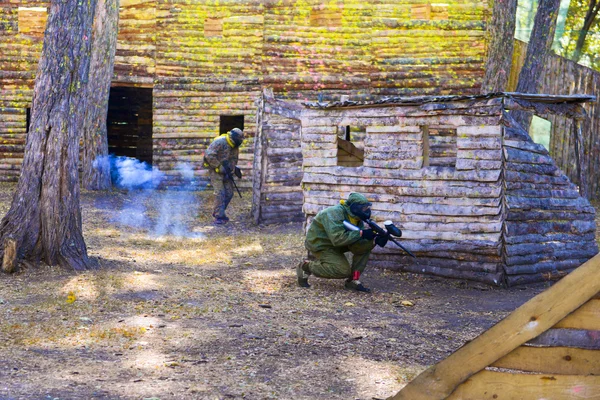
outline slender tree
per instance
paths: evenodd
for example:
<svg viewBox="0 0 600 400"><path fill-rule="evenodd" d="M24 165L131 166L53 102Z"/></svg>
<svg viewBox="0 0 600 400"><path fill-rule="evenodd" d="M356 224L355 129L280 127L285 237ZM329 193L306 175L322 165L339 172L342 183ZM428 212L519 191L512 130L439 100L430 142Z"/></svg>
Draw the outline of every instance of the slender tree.
<svg viewBox="0 0 600 400"><path fill-rule="evenodd" d="M0 254L3 260L3 271L11 272L19 261L35 263L42 261L49 265L59 265L81 270L93 267L94 263L88 257L83 235L79 197L79 177L78 166L80 133L83 127L83 112L87 106L85 96L89 68L92 26L96 0L52 0L44 38L44 43L35 81L32 108L32 114L20 178L9 210L0 224Z"/></svg>
<svg viewBox="0 0 600 400"><path fill-rule="evenodd" d="M516 19L517 0L496 0L494 3L492 18L488 32L489 38L489 43L485 74L481 89L481 93L499 92L506 90L511 70Z"/></svg>
<svg viewBox="0 0 600 400"><path fill-rule="evenodd" d="M523 66L520 72L516 92L529 93L537 93L542 82L544 69L548 53L550 52L553 41L560 4L560 0L540 0L534 22L534 26L532 31ZM529 125L532 117L530 113L518 111L513 113L513 118L525 129L529 129Z"/></svg>
<svg viewBox="0 0 600 400"><path fill-rule="evenodd" d="M107 118L111 79L113 72L117 38L119 15L119 0L98 0L93 25L92 50L90 69L90 77L87 87L87 94L89 105L85 111L82 166L83 176L82 182L85 188L91 190L105 190L111 187L110 169L108 159Z"/></svg>
<svg viewBox="0 0 600 400"><path fill-rule="evenodd" d="M581 59L586 38L588 33L595 22L597 16L600 11L600 2L593 0L589 0L588 6L584 20L583 26L578 35L576 45L573 54L572 59L577 62Z"/></svg>

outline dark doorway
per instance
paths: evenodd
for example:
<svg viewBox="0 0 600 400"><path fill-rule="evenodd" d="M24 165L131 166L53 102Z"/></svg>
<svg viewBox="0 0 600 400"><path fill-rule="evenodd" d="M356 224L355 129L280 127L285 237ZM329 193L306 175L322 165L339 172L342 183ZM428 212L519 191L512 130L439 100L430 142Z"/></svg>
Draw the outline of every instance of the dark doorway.
<svg viewBox="0 0 600 400"><path fill-rule="evenodd" d="M244 115L220 115L220 121L219 134L226 133L235 128L240 128L238 129L244 130Z"/></svg>
<svg viewBox="0 0 600 400"><path fill-rule="evenodd" d="M108 152L117 156L132 157L152 165L152 89L148 88L128 87L111 87L107 120Z"/></svg>

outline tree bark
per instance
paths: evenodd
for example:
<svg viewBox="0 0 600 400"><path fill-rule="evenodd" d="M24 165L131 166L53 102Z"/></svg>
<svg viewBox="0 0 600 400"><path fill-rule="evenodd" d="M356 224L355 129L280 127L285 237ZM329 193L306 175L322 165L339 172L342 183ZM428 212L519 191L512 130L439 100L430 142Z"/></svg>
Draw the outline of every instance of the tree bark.
<svg viewBox="0 0 600 400"><path fill-rule="evenodd" d="M560 0L540 0L534 22L534 26L532 31L523 66L520 73L516 91L523 93L538 93L543 77L543 70L553 42L559 8L560 4ZM517 122L526 130L528 131L532 116L531 113L520 111L513 111L512 115Z"/></svg>
<svg viewBox="0 0 600 400"><path fill-rule="evenodd" d="M586 14L584 19L584 23L582 28L578 36L574 53L572 58L575 62L579 61L582 55L583 48L585 41L586 37L594 22L600 10L600 4L595 0L590 0Z"/></svg>
<svg viewBox="0 0 600 400"><path fill-rule="evenodd" d="M83 155L82 160L83 184L86 189L93 190L105 190L111 188L110 168L108 160L107 124L107 117L111 80L113 72L117 38L119 14L119 0L98 0L93 27L92 51L90 67L90 77L87 87L87 94L89 105L86 110L84 122Z"/></svg>
<svg viewBox="0 0 600 400"><path fill-rule="evenodd" d="M42 261L49 265L59 265L81 270L96 266L88 257L83 235L79 197L79 177L78 166L80 133L83 127L83 112L86 108L85 91L88 77L93 16L96 0L81 2L77 0L58 0L52 2L46 28L42 53L35 81L30 128L27 137L21 175L9 210L0 224L0 255L5 266L16 265L19 261L37 263ZM6 251L14 245L17 252Z"/></svg>
<svg viewBox="0 0 600 400"><path fill-rule="evenodd" d="M489 45L485 76L481 89L481 93L501 92L506 90L511 70L516 20L517 0L496 0L494 3L492 19L488 33L490 38Z"/></svg>

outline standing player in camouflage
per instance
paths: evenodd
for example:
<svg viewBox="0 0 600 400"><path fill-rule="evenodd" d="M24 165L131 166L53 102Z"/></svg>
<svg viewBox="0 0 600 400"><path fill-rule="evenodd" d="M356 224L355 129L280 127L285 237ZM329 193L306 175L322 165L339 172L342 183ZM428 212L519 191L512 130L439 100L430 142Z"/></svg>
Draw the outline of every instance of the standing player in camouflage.
<svg viewBox="0 0 600 400"><path fill-rule="evenodd" d="M375 245L374 243L375 233L370 229L364 229L362 220L370 218L371 212L371 204L366 197L358 193L351 193L346 201L342 200L339 205L329 207L319 212L310 225L306 236L305 247L317 260L304 260L297 266L297 278L299 287L311 287L308 283L308 277L313 274L318 277L332 279L346 279L345 287L351 289L363 292L371 292L360 282L359 277L366 267L371 252ZM361 229L356 231L349 231L343 226L344 219ZM351 266L345 256L346 251L353 254Z"/></svg>
<svg viewBox="0 0 600 400"><path fill-rule="evenodd" d="M234 128L230 132L221 135L210 144L204 155L204 166L208 168L211 184L214 188L215 196L213 215L215 224L226 224L229 220L225 213L225 211L233 196L234 190L232 179L228 178L234 174L240 179L242 175L240 170L237 166L240 146L243 142L244 138L244 134L242 130L238 128Z"/></svg>

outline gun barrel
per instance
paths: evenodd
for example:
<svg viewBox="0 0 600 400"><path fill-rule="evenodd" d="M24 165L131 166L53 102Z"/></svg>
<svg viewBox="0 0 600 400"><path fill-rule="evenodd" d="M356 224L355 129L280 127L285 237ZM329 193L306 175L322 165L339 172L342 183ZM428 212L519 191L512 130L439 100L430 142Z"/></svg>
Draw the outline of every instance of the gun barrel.
<svg viewBox="0 0 600 400"><path fill-rule="evenodd" d="M225 169L225 173L228 179L231 180L231 181L241 199L242 197L242 196L238 187L237 186L237 185L230 170L226 168Z"/></svg>
<svg viewBox="0 0 600 400"><path fill-rule="evenodd" d="M399 247L408 254L412 257L416 259L416 256L410 251L394 239L390 236L388 238Z"/></svg>

